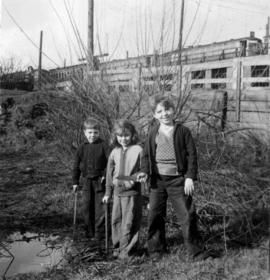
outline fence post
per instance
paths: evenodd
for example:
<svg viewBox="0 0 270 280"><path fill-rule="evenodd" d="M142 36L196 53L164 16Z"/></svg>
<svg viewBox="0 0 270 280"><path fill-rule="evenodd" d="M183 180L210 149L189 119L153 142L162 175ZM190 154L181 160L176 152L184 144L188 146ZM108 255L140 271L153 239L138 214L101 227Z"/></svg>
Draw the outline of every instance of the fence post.
<svg viewBox="0 0 270 280"><path fill-rule="evenodd" d="M227 119L228 99L228 93L225 91L223 94L222 106L222 110L221 127L221 131L224 131L226 125Z"/></svg>
<svg viewBox="0 0 270 280"><path fill-rule="evenodd" d="M237 75L236 80L237 78L236 85L236 121L239 122L241 121L241 95L242 77L242 62L240 59L237 63Z"/></svg>
<svg viewBox="0 0 270 280"><path fill-rule="evenodd" d="M142 66L140 65L138 69L138 90L137 88L138 92L139 102L137 112L138 117L142 116L141 115L141 105L143 104L142 100L143 96L142 89L142 85L141 81L142 77Z"/></svg>

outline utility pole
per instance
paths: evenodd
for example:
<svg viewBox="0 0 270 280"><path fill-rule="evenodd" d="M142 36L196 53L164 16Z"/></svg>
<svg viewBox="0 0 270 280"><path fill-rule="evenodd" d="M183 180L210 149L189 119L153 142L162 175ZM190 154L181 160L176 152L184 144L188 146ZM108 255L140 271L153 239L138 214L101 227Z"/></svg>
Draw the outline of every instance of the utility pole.
<svg viewBox="0 0 270 280"><path fill-rule="evenodd" d="M95 58L94 53L94 0L88 0L88 18L87 35L88 33L87 42L87 46L86 57L79 58L79 61L85 61L86 59L87 69L89 71L95 70L95 64L94 62L96 57L101 57L108 56L108 53L97 55Z"/></svg>
<svg viewBox="0 0 270 280"><path fill-rule="evenodd" d="M268 17L266 27L266 34L264 38L264 51L267 55L268 54L270 53L270 17Z"/></svg>
<svg viewBox="0 0 270 280"><path fill-rule="evenodd" d="M43 32L41 29L40 36L40 40L39 53L39 57L38 72L38 89L41 89L41 85L42 81L41 82L42 76L42 48L43 36Z"/></svg>
<svg viewBox="0 0 270 280"><path fill-rule="evenodd" d="M241 101L242 95L241 97L242 83L242 62L240 59L237 63L237 76L236 93L236 122L238 122L238 124L241 120Z"/></svg>
<svg viewBox="0 0 270 280"><path fill-rule="evenodd" d="M184 16L184 10L185 0L182 0L181 5L181 14L180 23L179 34L178 51L178 59L177 63L179 66L179 91L180 95L178 101L177 108L179 107L182 95L182 48L183 34Z"/></svg>
<svg viewBox="0 0 270 280"><path fill-rule="evenodd" d="M88 59L87 60L89 66L89 70L93 70L94 68L94 0L88 0L88 33L87 52Z"/></svg>
<svg viewBox="0 0 270 280"><path fill-rule="evenodd" d="M182 0L181 5L181 15L180 22L179 35L178 50L179 50L178 55L178 63L180 66L181 62L182 50L183 32L184 16L184 10L185 0Z"/></svg>

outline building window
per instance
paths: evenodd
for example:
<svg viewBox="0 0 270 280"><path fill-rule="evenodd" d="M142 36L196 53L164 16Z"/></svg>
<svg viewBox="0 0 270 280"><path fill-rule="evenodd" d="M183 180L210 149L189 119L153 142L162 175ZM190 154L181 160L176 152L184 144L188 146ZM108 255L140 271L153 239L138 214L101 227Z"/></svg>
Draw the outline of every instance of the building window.
<svg viewBox="0 0 270 280"><path fill-rule="evenodd" d="M195 84L191 84L191 89L200 89L204 88L204 84L200 83L193 83Z"/></svg>
<svg viewBox="0 0 270 280"><path fill-rule="evenodd" d="M212 83L211 86L212 89L225 89L226 87L226 83Z"/></svg>
<svg viewBox="0 0 270 280"><path fill-rule="evenodd" d="M173 80L173 74L163 74L165 75L160 75L160 80Z"/></svg>
<svg viewBox="0 0 270 280"><path fill-rule="evenodd" d="M257 65L255 66L251 66L251 77L269 77L269 65Z"/></svg>
<svg viewBox="0 0 270 280"><path fill-rule="evenodd" d="M251 77L269 77L269 65L257 65L255 66L251 66ZM251 83L252 88L253 87L269 87L269 82L255 82Z"/></svg>
<svg viewBox="0 0 270 280"><path fill-rule="evenodd" d="M211 77L214 79L222 78L226 78L227 74L227 69L225 66L224 68L220 68L212 69L211 72Z"/></svg>
<svg viewBox="0 0 270 280"><path fill-rule="evenodd" d="M254 87L269 87L269 82L255 82L251 83L251 86Z"/></svg>
<svg viewBox="0 0 270 280"><path fill-rule="evenodd" d="M191 74L191 79L204 79L205 77L205 75L206 71L204 70L200 70L198 71L192 71Z"/></svg>
<svg viewBox="0 0 270 280"><path fill-rule="evenodd" d="M147 81L154 81L155 80L154 76L150 76L146 77L148 76L142 78L144 79L142 80Z"/></svg>
<svg viewBox="0 0 270 280"><path fill-rule="evenodd" d="M261 44L259 44L256 42L250 42L249 45L249 55L252 55L261 54L262 52Z"/></svg>

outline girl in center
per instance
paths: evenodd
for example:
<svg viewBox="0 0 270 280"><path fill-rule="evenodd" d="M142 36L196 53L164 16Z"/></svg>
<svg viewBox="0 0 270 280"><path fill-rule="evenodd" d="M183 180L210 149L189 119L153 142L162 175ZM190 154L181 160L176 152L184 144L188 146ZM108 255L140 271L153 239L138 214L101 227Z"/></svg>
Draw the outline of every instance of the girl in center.
<svg viewBox="0 0 270 280"><path fill-rule="evenodd" d="M106 192L102 202L107 203L113 194L112 223L112 241L114 250L113 255L121 259L129 257L137 248L139 241L139 232L142 214L141 186L139 182L136 182L137 175L140 171L142 152L142 147L138 143L138 135L134 125L127 120L117 120L114 126L113 137L113 144L114 148L110 154L108 161L106 175Z"/></svg>

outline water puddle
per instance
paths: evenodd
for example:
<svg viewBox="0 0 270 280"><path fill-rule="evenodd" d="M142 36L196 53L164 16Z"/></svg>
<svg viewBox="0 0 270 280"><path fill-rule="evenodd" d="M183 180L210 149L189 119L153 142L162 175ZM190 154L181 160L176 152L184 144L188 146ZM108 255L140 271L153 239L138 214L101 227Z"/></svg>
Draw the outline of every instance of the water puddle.
<svg viewBox="0 0 270 280"><path fill-rule="evenodd" d="M33 233L28 232L23 234L16 232L9 236L5 242L0 242L0 276L4 277L11 276L19 273L36 272L41 272L56 265L60 265L64 255L65 249L63 245L60 241L58 236L53 235L47 236L39 234Z"/></svg>

